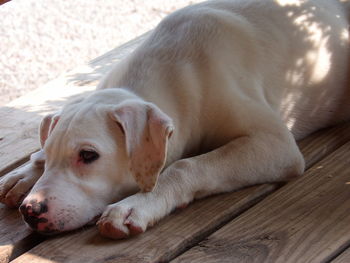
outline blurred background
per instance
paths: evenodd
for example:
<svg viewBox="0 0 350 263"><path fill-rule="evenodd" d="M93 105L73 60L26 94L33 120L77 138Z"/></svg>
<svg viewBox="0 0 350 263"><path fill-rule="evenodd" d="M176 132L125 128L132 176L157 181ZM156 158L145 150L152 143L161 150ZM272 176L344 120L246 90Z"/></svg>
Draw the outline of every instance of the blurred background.
<svg viewBox="0 0 350 263"><path fill-rule="evenodd" d="M202 1L202 0L80 0L13 0L0 5L0 106L6 105L10 101L42 85L63 73L96 57L154 28L163 17L179 8Z"/></svg>

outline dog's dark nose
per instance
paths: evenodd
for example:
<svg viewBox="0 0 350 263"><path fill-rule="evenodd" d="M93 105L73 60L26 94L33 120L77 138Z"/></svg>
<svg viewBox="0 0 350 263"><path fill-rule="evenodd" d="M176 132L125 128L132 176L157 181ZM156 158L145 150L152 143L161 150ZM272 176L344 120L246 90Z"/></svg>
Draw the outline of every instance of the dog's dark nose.
<svg viewBox="0 0 350 263"><path fill-rule="evenodd" d="M42 214L43 213L45 213L49 210L45 201L37 202L36 200L32 200L32 201L25 203L23 203L20 207L20 212L25 216L38 216Z"/></svg>
<svg viewBox="0 0 350 263"><path fill-rule="evenodd" d="M37 200L31 200L31 201L23 203L22 204L19 209L23 216L23 218L30 227L37 230L39 222L40 223L47 223L48 221L45 217L41 217L42 214L47 212L48 210L47 202L46 201L42 201L38 202Z"/></svg>

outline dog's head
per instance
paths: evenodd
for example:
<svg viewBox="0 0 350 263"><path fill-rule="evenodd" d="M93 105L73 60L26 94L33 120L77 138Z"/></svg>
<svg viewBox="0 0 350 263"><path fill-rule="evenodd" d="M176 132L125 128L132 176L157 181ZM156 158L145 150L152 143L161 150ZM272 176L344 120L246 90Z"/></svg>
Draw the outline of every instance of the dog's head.
<svg viewBox="0 0 350 263"><path fill-rule="evenodd" d="M41 123L40 132L40 140L46 156L45 171L23 202L20 208L25 220L32 228L45 233L59 232L74 229L84 225L96 218L105 208L109 204L138 191L152 191L156 184L158 175L164 166L166 158L168 140L173 130L172 120L156 106L135 97L121 89L98 91L84 100L66 105L60 114L46 116Z"/></svg>

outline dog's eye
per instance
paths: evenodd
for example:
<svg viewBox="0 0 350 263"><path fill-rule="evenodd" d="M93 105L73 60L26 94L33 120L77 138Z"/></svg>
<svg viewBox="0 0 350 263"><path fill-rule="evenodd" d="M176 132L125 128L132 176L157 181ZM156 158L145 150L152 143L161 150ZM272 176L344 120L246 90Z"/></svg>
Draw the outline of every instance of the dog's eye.
<svg viewBox="0 0 350 263"><path fill-rule="evenodd" d="M91 163L99 158L99 154L97 152L90 150L82 150L79 152L79 156L83 163L86 164L87 164Z"/></svg>

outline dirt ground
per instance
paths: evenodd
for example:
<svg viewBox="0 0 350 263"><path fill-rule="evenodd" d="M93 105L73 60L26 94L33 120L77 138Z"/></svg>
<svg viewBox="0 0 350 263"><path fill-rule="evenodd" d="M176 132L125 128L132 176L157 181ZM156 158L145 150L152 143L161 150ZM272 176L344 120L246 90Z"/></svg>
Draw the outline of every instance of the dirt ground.
<svg viewBox="0 0 350 263"><path fill-rule="evenodd" d="M120 45L153 28L164 17L171 12L184 6L196 3L203 0L106 0L76 0L72 1L66 0L13 0L0 6L0 15L1 19L0 36L0 106L42 85L66 71L86 62Z"/></svg>

